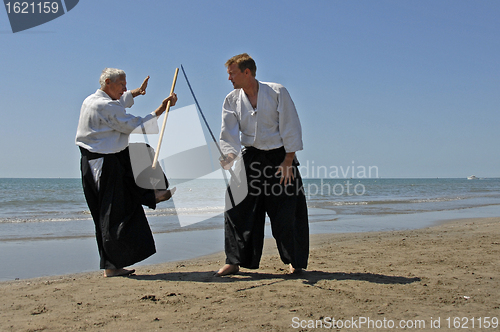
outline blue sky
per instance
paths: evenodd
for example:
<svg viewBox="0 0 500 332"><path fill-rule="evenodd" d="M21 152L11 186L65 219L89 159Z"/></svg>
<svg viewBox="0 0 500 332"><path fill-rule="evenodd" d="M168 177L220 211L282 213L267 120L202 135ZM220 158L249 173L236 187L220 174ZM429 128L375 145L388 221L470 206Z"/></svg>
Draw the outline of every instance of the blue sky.
<svg viewBox="0 0 500 332"><path fill-rule="evenodd" d="M263 81L280 82L288 88L297 107L303 128L304 150L298 153L300 163L324 167L377 166L380 177L465 177L472 174L481 177L500 177L500 60L500 1L404 1L209 1L173 1L81 0L74 9L53 21L23 32L12 34L5 9L0 11L0 115L0 177L79 177L79 151L73 143L82 100L99 87L98 78L103 67L116 67L126 70L129 88L137 88L147 75L151 76L147 96L138 97L130 113L144 115L154 110L168 93L175 68L183 64L206 117L217 136L220 130L221 105L225 96L232 89L223 64L232 55L247 52L257 61L257 78ZM179 97L178 108L192 104L193 100L181 76L175 89Z"/></svg>

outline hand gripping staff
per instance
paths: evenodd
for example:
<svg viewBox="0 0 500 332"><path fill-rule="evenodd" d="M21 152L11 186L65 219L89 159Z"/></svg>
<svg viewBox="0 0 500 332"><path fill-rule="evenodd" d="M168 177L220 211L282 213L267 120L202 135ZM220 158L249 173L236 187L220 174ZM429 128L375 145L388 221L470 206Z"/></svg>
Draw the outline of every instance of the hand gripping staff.
<svg viewBox="0 0 500 332"><path fill-rule="evenodd" d="M169 99L167 105L163 122L162 129L161 129L157 147L155 155L152 164L152 168L155 169L158 161L159 152L160 150L163 137L166 126L167 119L171 103ZM174 91L178 74L180 68L176 68L174 77L170 93L171 96Z"/></svg>
<svg viewBox="0 0 500 332"><path fill-rule="evenodd" d="M197 108L201 115L207 128L208 128L210 134L220 154L222 159L226 160L226 156L223 153L210 127L209 126L207 121L201 109L188 79L185 71L181 63L181 68L189 88L196 104ZM229 197L233 208L235 205L234 199L224 170L223 168L222 171L224 178L228 191ZM237 178L234 173L232 169L230 167L229 171L232 177L236 180Z"/></svg>

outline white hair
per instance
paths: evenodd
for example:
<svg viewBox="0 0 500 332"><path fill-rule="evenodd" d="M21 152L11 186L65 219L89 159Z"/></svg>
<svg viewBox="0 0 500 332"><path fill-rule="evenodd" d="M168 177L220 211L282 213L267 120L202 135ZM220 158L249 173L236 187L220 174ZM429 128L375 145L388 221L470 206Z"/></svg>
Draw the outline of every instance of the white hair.
<svg viewBox="0 0 500 332"><path fill-rule="evenodd" d="M117 82L115 81L120 77L126 76L125 72L123 70L114 68L105 68L102 72L99 81L102 90L106 85L106 79L110 79L112 83L113 82Z"/></svg>

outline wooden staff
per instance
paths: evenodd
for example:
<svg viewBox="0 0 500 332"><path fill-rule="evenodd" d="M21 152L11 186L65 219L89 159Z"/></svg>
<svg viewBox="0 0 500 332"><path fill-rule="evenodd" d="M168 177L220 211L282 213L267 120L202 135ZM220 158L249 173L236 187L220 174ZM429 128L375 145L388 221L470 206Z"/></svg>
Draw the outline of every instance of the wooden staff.
<svg viewBox="0 0 500 332"><path fill-rule="evenodd" d="M162 129L161 129L158 143L152 165L152 168L155 169L158 161L159 152L160 150L163 137L166 126L167 119L170 107L171 101L169 100L166 107L165 116L163 122ZM175 87L178 74L179 68L176 68L176 69L171 89L170 94L171 95L173 94Z"/></svg>

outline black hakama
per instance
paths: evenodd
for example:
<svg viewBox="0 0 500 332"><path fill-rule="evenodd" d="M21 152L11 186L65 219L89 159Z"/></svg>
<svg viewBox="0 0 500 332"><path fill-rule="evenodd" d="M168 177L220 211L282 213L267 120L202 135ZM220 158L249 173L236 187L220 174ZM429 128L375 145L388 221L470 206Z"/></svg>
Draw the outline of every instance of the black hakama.
<svg viewBox="0 0 500 332"><path fill-rule="evenodd" d="M280 176L275 175L277 168L285 158L286 153L284 148L265 151L251 147L244 149L242 154L248 189L248 194L241 202L232 208L226 208L225 216L225 242L226 264L232 264L251 269L258 269L263 247L266 212L270 219L272 234L276 241L281 260L286 264L291 264L295 269L307 268L309 249L309 235L307 206L302 181L297 167L298 163L294 161L293 165L295 178L290 185L279 184ZM238 188L237 179L232 178L230 188ZM231 201L226 194L226 206L230 207Z"/></svg>
<svg viewBox="0 0 500 332"><path fill-rule="evenodd" d="M80 148L82 156L81 161L82 180L84 193L95 224L96 237L100 258L100 269L117 269L132 265L147 258L156 252L154 240L142 204L153 209L157 206L154 190L141 188L136 184L130 159L129 147L124 150L113 154L96 154ZM97 189L88 160L104 157L99 189ZM160 173L164 177L161 167L157 167Z"/></svg>

